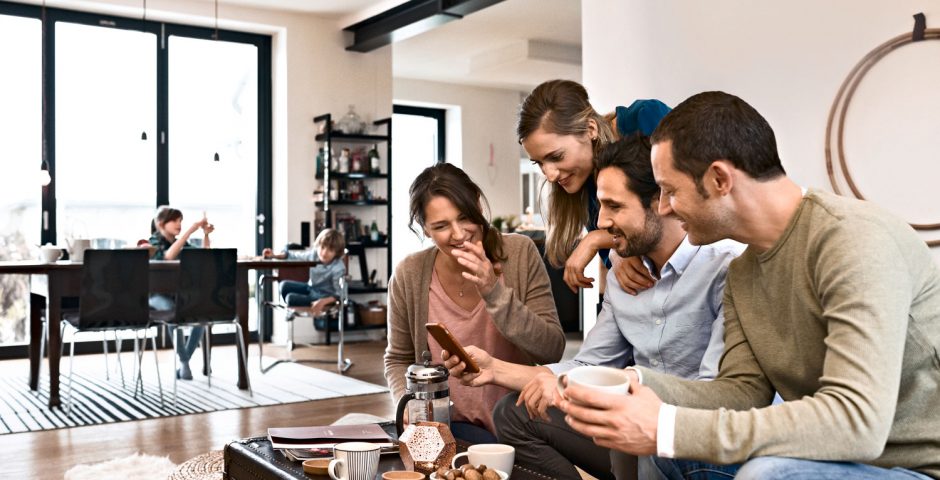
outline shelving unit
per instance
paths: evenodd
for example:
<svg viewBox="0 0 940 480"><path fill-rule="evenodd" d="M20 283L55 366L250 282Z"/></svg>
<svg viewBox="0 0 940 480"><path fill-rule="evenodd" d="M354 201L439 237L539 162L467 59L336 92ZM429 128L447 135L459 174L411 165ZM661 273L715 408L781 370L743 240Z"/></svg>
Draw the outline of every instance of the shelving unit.
<svg viewBox="0 0 940 480"><path fill-rule="evenodd" d="M349 273L353 278L349 286L349 294L374 294L387 292L388 279L392 270L391 241L392 235L391 208L392 124L390 118L374 121L373 125L380 129L384 128L387 134L349 134L333 130L333 118L330 113L314 117L313 122L321 126L320 133L315 136L323 160L322 171L318 169L316 175L323 198L314 198L314 204L317 209L315 224L316 235L323 228L336 228L348 232L355 230L356 222L348 220L351 216L360 220L358 232L347 233L347 247L350 253L350 262ZM380 154L379 171L364 170L338 173L338 152L345 148L362 148L366 151L375 144ZM361 226L369 226L375 219L380 232L385 232L384 240L374 243L361 230ZM344 183L355 185L362 190L359 195L367 198L340 198L341 187ZM371 252L384 249L384 266L364 261L368 257L374 259L381 256ZM376 269L378 285L369 284L370 269ZM369 160L366 155L363 160L365 168L370 168Z"/></svg>

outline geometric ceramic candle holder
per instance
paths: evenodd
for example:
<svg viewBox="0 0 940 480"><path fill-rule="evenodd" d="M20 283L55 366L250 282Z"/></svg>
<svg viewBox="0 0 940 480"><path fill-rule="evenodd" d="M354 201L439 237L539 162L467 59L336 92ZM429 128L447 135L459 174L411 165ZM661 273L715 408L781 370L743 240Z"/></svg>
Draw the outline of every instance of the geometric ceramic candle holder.
<svg viewBox="0 0 940 480"><path fill-rule="evenodd" d="M449 468L452 459L456 453L456 441L447 425L439 422L418 422L407 427L399 438L400 446L400 454L406 469L420 472L429 475L441 467Z"/></svg>

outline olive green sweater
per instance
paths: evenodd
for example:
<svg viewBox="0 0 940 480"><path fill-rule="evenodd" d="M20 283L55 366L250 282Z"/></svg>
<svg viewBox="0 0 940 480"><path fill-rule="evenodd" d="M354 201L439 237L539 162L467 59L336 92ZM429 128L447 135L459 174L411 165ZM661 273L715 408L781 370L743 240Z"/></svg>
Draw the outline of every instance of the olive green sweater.
<svg viewBox="0 0 940 480"><path fill-rule="evenodd" d="M718 378L711 382L689 382L642 368L643 380L666 402L677 406L675 446L676 457L718 463L738 463L757 456L777 456L821 460L858 462L883 467L904 467L940 479L940 270L922 240L908 225L868 203L810 190L777 243L763 254L749 249L730 265L724 301L726 350L720 363ZM786 402L770 407L775 390Z"/></svg>
<svg viewBox="0 0 940 480"><path fill-rule="evenodd" d="M533 363L552 363L560 360L564 352L565 338L556 311L549 278L535 245L530 238L517 234L503 234L503 248L506 259L502 265L501 280L483 300L497 328L504 337L528 355ZM409 365L422 362L421 353L427 349L427 332L425 326L428 321L429 291L435 258L439 251L435 246L409 256L399 263L389 283L388 304L388 344L384 358L386 378L394 401L405 393L406 385L404 375Z"/></svg>

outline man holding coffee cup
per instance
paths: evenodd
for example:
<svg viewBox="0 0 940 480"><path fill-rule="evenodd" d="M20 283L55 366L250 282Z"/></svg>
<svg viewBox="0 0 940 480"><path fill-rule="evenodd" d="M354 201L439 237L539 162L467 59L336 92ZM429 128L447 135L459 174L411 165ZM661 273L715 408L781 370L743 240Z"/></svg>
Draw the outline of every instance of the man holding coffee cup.
<svg viewBox="0 0 940 480"><path fill-rule="evenodd" d="M704 244L728 237L748 243L748 250L730 266L725 297L725 350L718 375L713 382L691 382L640 366L632 372L632 396L605 395L571 384L557 401L571 427L607 447L642 455L658 454L655 464L666 478L681 478L713 468L701 463L741 464L736 479L824 478L907 479L940 478L940 300L940 270L923 241L908 225L873 205L821 191L803 189L786 176L778 154L773 130L759 112L739 98L722 92L705 92L689 98L665 117L653 135L653 170L663 193L659 213L674 213L682 219L693 243ZM775 389L785 402L770 405ZM738 467L725 465L724 470L733 476Z"/></svg>
<svg viewBox="0 0 940 480"><path fill-rule="evenodd" d="M494 419L499 440L516 448L516 461L559 479L581 479L574 465L601 479L612 478L609 452L565 425L562 412L552 409L557 374L569 372L571 382L600 382L606 369L623 378L622 368L636 364L691 379L710 379L716 374L718 360L723 350L721 301L727 265L743 248L735 242L698 247L689 243L678 219L656 213L660 193L652 175L649 144L645 137L633 136L608 145L597 158L599 211L598 226L612 234L616 251L621 257L640 256L658 280L653 287L634 296L623 291L618 281L609 273L603 309L574 360L543 366L528 366L501 361L472 346L465 348L482 369L479 374L465 374L460 359L443 356L447 368L466 385L477 386L495 384L521 392L504 398L495 406ZM625 382L620 388L622 395L627 393ZM592 376L591 369L600 369L601 373Z"/></svg>

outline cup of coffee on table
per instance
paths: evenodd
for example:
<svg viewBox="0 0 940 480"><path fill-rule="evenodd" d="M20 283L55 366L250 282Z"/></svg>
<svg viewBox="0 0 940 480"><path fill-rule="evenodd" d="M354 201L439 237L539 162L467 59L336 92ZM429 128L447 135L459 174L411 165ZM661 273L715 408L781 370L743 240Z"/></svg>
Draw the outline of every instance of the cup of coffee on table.
<svg viewBox="0 0 940 480"><path fill-rule="evenodd" d="M469 446L467 451L455 455L451 463L451 468L457 468L457 459L464 456L468 457L469 463L474 466L486 465L488 467L510 474L514 464L514 456L515 450L513 446L502 444L477 444Z"/></svg>
<svg viewBox="0 0 940 480"><path fill-rule="evenodd" d="M577 385L608 393L627 395L630 389L630 380L626 371L622 369L618 369L600 366L580 366L558 376L557 387L559 394L563 397L567 385Z"/></svg>

